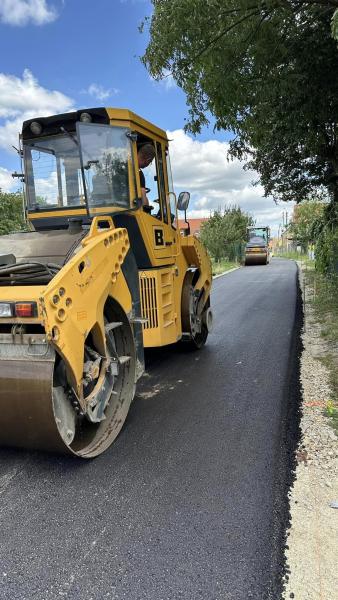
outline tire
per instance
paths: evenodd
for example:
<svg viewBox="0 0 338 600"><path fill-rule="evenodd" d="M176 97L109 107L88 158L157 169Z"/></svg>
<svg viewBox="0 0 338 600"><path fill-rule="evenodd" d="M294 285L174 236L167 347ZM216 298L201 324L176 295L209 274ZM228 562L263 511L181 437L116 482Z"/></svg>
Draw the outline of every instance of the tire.
<svg viewBox="0 0 338 600"><path fill-rule="evenodd" d="M205 344L207 340L209 332L207 326L202 319L201 331L194 332L194 317L191 311L192 302L193 302L194 278L196 274L196 271L188 271L183 284L182 293L181 309L182 321L182 331L186 334L190 334L190 339L187 341L183 341L184 348L189 351L195 351L201 349ZM203 309L202 315L210 306L210 299L209 297Z"/></svg>

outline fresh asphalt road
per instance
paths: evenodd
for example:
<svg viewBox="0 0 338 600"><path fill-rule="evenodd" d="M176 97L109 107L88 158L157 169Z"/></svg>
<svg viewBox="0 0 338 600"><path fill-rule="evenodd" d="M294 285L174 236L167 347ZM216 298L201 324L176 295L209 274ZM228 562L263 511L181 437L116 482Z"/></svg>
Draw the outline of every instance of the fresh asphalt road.
<svg viewBox="0 0 338 600"><path fill-rule="evenodd" d="M279 598L275 590L277 578L279 529L283 529L282 515L276 514L281 464L281 423L286 409L288 380L290 373L289 359L297 294L295 263L274 258L269 266L245 267L215 280L212 295L215 325L205 348L197 353L161 350L148 354L148 372L138 385L138 391L125 427L115 444L103 455L91 461L0 448L0 598L20 600L61 598L91 600L237 600Z"/></svg>

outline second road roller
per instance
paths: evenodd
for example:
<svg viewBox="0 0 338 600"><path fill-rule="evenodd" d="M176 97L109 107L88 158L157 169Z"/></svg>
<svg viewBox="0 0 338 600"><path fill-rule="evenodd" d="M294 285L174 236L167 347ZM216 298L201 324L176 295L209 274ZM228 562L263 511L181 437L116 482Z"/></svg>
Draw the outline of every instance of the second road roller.
<svg viewBox="0 0 338 600"><path fill-rule="evenodd" d="M20 138L20 150L23 166L20 176L24 182L24 206L28 230L3 236L0 240L0 446L6 445L68 453L83 458L95 457L107 449L121 430L134 395L136 383L144 371L144 347L158 347L182 342L198 350L205 344L212 321L210 298L212 276L210 259L200 241L187 231L182 237L178 228L177 210L187 210L190 193L182 192L176 200L171 175L168 138L166 132L126 109L94 108L24 121Z"/></svg>
<svg viewBox="0 0 338 600"><path fill-rule="evenodd" d="M245 248L245 258L244 256L245 265L268 265L270 258L269 244L270 236L270 228L267 226L260 227L256 226L251 226L247 228L247 242Z"/></svg>

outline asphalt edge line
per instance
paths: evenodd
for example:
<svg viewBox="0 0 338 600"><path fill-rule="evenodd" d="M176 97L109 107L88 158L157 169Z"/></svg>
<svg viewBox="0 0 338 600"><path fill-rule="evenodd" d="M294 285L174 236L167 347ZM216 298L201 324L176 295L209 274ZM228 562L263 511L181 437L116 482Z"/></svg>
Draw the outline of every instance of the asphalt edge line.
<svg viewBox="0 0 338 600"><path fill-rule="evenodd" d="M236 267L233 268L220 274L218 274L212 277L213 280L217 279L232 272L241 268L241 264L240 266Z"/></svg>
<svg viewBox="0 0 338 600"><path fill-rule="evenodd" d="M271 569L272 577L266 599L272 600L283 597L285 590L285 582L288 578L290 570L285 552L291 523L291 516L290 493L297 475L296 471L297 463L296 453L300 445L302 436L301 424L303 395L300 378L301 360L303 349L302 333L304 322L304 308L299 276L299 268L296 262L295 282L296 286L296 296L294 317L289 349L289 355L284 390L285 403L282 408L279 445L279 464L274 482L275 494L273 516L274 546L271 561Z"/></svg>

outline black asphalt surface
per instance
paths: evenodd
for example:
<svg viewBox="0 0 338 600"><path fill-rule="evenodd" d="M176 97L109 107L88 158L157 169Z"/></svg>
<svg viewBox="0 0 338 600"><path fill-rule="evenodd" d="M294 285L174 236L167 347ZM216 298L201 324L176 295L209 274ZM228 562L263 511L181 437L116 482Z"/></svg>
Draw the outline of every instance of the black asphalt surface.
<svg viewBox="0 0 338 600"><path fill-rule="evenodd" d="M297 292L296 265L290 261L275 258L269 266L245 267L215 280L212 293L215 327L206 347L196 354L172 349L147 353L148 373L141 381L125 427L115 444L103 456L91 461L0 448L0 598L17 600L62 598L92 600L217 600L278 599L280 595L281 553L286 520L287 468L286 427L293 391L297 386L293 372L295 363L293 337Z"/></svg>

